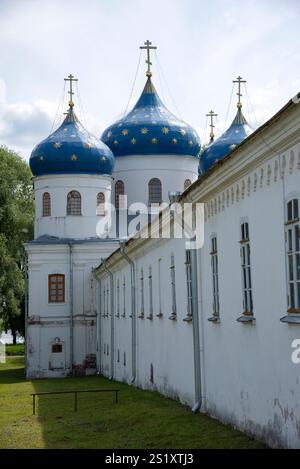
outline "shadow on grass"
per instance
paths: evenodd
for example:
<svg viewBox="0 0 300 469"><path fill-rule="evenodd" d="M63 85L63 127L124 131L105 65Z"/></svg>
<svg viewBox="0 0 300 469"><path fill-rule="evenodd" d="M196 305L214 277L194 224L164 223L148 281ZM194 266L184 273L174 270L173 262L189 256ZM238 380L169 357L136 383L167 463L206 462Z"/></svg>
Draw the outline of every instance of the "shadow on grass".
<svg viewBox="0 0 300 469"><path fill-rule="evenodd" d="M0 438L0 447L37 448L105 448L123 449L144 448L148 449L169 448L191 449L196 448L262 448L263 445L240 432L202 414L195 415L186 407L155 392L145 391L98 376L82 378L48 379L25 381L20 362L18 370L16 363L0 372L0 384L7 383L6 390L0 389L0 398L5 414L1 411L6 430ZM87 393L78 395L78 411L74 413L74 396L66 394L38 397L36 416L32 415L32 403L30 393L35 392L63 391L81 389L94 389L103 387L116 387L120 389L118 405L114 400L115 396L111 393L107 394Z"/></svg>
<svg viewBox="0 0 300 469"><path fill-rule="evenodd" d="M20 382L24 382L25 378L24 363L24 357L20 356L15 357L6 357L6 363L0 364L0 384L11 384Z"/></svg>

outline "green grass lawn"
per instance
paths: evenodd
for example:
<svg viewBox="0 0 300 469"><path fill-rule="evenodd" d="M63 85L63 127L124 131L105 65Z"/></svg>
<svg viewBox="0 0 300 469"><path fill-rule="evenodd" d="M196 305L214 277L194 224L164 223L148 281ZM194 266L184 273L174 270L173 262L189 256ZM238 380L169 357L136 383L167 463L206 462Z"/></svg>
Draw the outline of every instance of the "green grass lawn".
<svg viewBox="0 0 300 469"><path fill-rule="evenodd" d="M26 381L24 378L23 357L7 357L7 364L0 364L0 448L138 448L182 448L263 448L262 444L253 440L242 433L201 414L193 415L190 409L155 392L144 391L97 376L92 377ZM80 394L78 400L78 413L74 412L74 401L72 395L46 396L39 398L37 414L33 417L31 392L77 389L91 389L116 386L120 389L118 405L114 403L114 394Z"/></svg>

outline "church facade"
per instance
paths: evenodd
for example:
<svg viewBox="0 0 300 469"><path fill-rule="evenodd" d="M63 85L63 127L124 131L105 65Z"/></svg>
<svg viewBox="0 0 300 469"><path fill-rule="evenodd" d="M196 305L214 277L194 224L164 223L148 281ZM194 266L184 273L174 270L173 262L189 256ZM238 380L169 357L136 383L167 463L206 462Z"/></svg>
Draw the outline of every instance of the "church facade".
<svg viewBox="0 0 300 469"><path fill-rule="evenodd" d="M167 110L157 94L148 68L146 85L137 103L129 113L104 131L101 140L91 136L81 125L74 112L72 94L66 119L58 129L34 149L31 158L36 204L35 239L26 245L28 260L28 312L26 320L26 369L28 378L59 377L96 373L146 389L154 389L189 406L237 427L275 447L300 448L299 380L300 376L300 232L299 222L300 132L300 107L295 97L271 119L255 131L250 128L243 114L240 92L236 117L226 133L202 150L196 131ZM135 227L137 235L120 235L120 220L113 236L99 236L99 227L112 212L107 212L108 203L113 201L118 218L125 211L126 227L131 219L124 204L125 194L132 214L140 214L142 204L156 208L164 202L161 214L151 218L146 214ZM192 206L192 232L202 231L203 241L199 247L188 242L185 236L161 236L165 212L174 233L175 209L181 214ZM194 221L197 207L201 208L201 227ZM181 234L187 229L186 219ZM156 235L148 236L151 228Z"/></svg>

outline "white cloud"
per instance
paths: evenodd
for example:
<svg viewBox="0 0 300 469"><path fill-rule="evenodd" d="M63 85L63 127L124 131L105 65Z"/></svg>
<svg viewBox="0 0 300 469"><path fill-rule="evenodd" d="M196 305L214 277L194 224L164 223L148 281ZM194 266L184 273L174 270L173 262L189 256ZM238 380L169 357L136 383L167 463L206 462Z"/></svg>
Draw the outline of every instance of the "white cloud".
<svg viewBox="0 0 300 469"><path fill-rule="evenodd" d="M173 96L184 120L205 133L205 115L212 107L219 115L220 122L225 120L233 78L239 74L247 78L249 93L258 120L262 121L273 114L295 94L299 85L300 56L299 15L299 4L293 0L245 0L237 5L236 0L213 0L209 3L196 0L152 0L150 8L148 0L46 0L0 0L0 52L1 60L0 101L0 141L21 150L27 157L35 144L50 133L65 76L71 72L78 76L80 91L89 130L97 136L125 109L131 90L139 53L139 45L148 38L158 46L158 56ZM143 55L132 96L131 104L138 98L145 81L145 64ZM162 96L162 90L157 63L154 56L153 65L155 85ZM173 112L177 113L164 84L166 103ZM229 123L236 109L232 102ZM253 112L249 111L249 120L253 120Z"/></svg>

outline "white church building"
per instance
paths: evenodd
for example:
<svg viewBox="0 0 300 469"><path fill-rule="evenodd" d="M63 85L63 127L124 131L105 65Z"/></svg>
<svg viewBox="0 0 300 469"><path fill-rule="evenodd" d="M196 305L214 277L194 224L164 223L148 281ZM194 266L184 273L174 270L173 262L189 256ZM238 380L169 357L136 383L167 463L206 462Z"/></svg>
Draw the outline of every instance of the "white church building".
<svg viewBox="0 0 300 469"><path fill-rule="evenodd" d="M36 202L35 239L27 243L28 308L26 319L26 372L28 378L61 377L96 373L146 389L154 389L191 407L232 425L264 441L272 447L300 448L300 229L299 210L300 188L300 99L296 97L256 131L252 130L242 112L239 77L239 97L236 117L226 132L202 150L198 134L188 124L169 112L159 97L152 83L149 55L147 80L141 96L131 111L107 129L99 140L81 126L74 111L71 75L69 110L62 125L35 148L30 158ZM175 220L191 207L191 229L202 242L188 242L182 232L188 229L186 222L175 234ZM110 217L115 218L113 235L103 236L99 232ZM161 203L162 213L151 217L143 213L141 203L156 210ZM172 236L163 236L164 220L170 220ZM116 207L115 212L108 208L110 202ZM136 230L127 231L128 224Z"/></svg>

